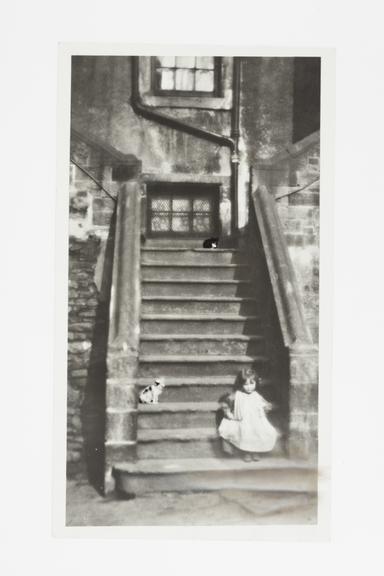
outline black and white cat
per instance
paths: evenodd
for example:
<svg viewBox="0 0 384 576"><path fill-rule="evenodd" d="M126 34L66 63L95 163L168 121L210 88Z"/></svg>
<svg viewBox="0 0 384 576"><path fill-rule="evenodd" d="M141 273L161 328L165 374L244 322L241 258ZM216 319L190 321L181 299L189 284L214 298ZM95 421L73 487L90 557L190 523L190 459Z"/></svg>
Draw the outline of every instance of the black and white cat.
<svg viewBox="0 0 384 576"><path fill-rule="evenodd" d="M205 240L204 240L203 244L203 248L216 249L218 246L219 237L212 237Z"/></svg>
<svg viewBox="0 0 384 576"><path fill-rule="evenodd" d="M148 386L140 393L139 398L139 402L147 404L152 403L158 403L158 400L165 387L165 383L163 377L155 380L154 384Z"/></svg>

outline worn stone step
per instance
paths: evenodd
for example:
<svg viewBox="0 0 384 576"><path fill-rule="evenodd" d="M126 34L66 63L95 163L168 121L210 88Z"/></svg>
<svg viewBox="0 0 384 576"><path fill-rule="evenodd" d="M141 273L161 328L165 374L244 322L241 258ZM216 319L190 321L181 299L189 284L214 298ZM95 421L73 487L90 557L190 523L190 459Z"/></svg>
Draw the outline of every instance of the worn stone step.
<svg viewBox="0 0 384 576"><path fill-rule="evenodd" d="M178 377L166 377L166 386L161 396L161 402L182 402L186 400L191 401L204 402L217 401L225 395L233 391L236 383L237 375L201 376L194 376L185 374ZM275 385L273 380L264 377L263 386L259 389L261 394L269 397L268 391ZM150 377L137 378L137 383L138 391L153 383L154 379Z"/></svg>
<svg viewBox="0 0 384 576"><path fill-rule="evenodd" d="M177 262L188 264L204 263L208 265L222 263L245 263L245 255L237 249L206 249L200 248L162 247L146 247L141 249L141 260L142 264L147 264L158 263L171 265Z"/></svg>
<svg viewBox="0 0 384 576"><path fill-rule="evenodd" d="M215 426L221 414L219 402L171 402L167 403L162 401L157 404L139 404L138 425L138 429L161 429L165 428L170 429L174 428L211 427Z"/></svg>
<svg viewBox="0 0 384 576"><path fill-rule="evenodd" d="M256 291L249 280L219 280L216 278L212 280L206 280L199 278L176 280L172 280L168 278L166 280L152 277L147 277L142 283L142 296L151 296L155 297L164 296L185 296L216 297L250 296L257 297Z"/></svg>
<svg viewBox="0 0 384 576"><path fill-rule="evenodd" d="M146 429L138 430L138 434L137 438L138 442L137 449L138 458L143 459L149 458L153 459L172 458L218 457L223 455L221 446L221 442L215 426L209 427L180 428L176 429Z"/></svg>
<svg viewBox="0 0 384 576"><path fill-rule="evenodd" d="M198 377L184 374L178 377L168 377L166 380L166 386L161 396L161 402L181 402L187 399L190 401L216 401L224 395L229 393L233 390L237 376L231 375L213 376L206 376ZM153 378L140 378L137 382L138 389L140 390L153 383Z"/></svg>
<svg viewBox="0 0 384 576"><path fill-rule="evenodd" d="M190 354L186 355L139 355L139 376L144 377L173 376L181 376L185 374L200 376L237 375L243 368L250 367L255 367L260 373L265 374L268 366L268 359L264 356L250 356L240 355L236 356L224 355L195 355Z"/></svg>
<svg viewBox="0 0 384 576"><path fill-rule="evenodd" d="M146 241L142 245L143 248L148 248L165 249L178 247L184 249L203 249L203 243L206 238L200 237L182 237L173 236L169 237L154 237L156 238L147 237ZM227 238L225 241L225 247L232 248L236 245ZM223 241L221 241L221 248L224 247Z"/></svg>
<svg viewBox="0 0 384 576"><path fill-rule="evenodd" d="M245 316L225 314L193 314L189 315L185 314L141 314L141 334L199 334L203 333L212 334L254 334L259 332L262 327L262 320L260 316L254 315L245 315Z"/></svg>
<svg viewBox="0 0 384 576"><path fill-rule="evenodd" d="M184 314L199 313L238 314L242 315L249 314L256 314L258 301L255 297L224 297L214 296L210 297L194 296L159 296L155 297L151 296L143 296L141 308L143 314L152 313L165 314L180 313Z"/></svg>
<svg viewBox="0 0 384 576"><path fill-rule="evenodd" d="M190 354L209 354L218 355L223 354L236 355L265 354L265 339L260 335L251 335L199 334L151 334L142 334L140 340L140 354L169 354L174 355L187 353Z"/></svg>
<svg viewBox="0 0 384 576"><path fill-rule="evenodd" d="M175 262L171 265L164 265L160 263L156 263L148 264L142 263L141 268L141 277L143 281L152 278L166 280L172 279L175 280L183 280L187 279L194 280L198 279L211 280L247 279L249 272L249 267L245 264L234 264L230 263L218 264L188 264Z"/></svg>
<svg viewBox="0 0 384 576"><path fill-rule="evenodd" d="M114 467L113 474L115 479L117 492L129 496L155 492L178 491L236 490L302 492L313 493L317 491L317 468L315 463L310 461L298 461L290 460L284 457L273 457L267 454L258 462L245 463L239 458L193 458L151 459L122 463Z"/></svg>
<svg viewBox="0 0 384 576"><path fill-rule="evenodd" d="M172 429L146 429L138 430L138 436L137 453L139 459L186 458L199 458L222 457L224 454L222 446L222 441L218 434L216 425L211 427L199 427ZM283 451L282 443L280 440L271 454L277 455L281 455Z"/></svg>

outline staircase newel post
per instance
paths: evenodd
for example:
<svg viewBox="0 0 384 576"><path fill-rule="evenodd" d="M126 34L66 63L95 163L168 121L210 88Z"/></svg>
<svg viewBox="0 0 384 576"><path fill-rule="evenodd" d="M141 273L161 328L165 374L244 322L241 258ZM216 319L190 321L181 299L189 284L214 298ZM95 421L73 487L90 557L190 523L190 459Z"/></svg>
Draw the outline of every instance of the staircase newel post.
<svg viewBox="0 0 384 576"><path fill-rule="evenodd" d="M290 457L308 460L313 460L317 456L318 400L318 351L316 347L310 344L298 342L289 347L289 367L290 373L289 396L289 409L290 415L289 428L288 451Z"/></svg>
<svg viewBox="0 0 384 576"><path fill-rule="evenodd" d="M139 180L124 183L118 196L111 294L107 364L106 407L105 464L105 491L107 492L113 488L112 470L114 463L135 459L137 440L137 401L136 382L138 366L140 319L140 213L141 193Z"/></svg>

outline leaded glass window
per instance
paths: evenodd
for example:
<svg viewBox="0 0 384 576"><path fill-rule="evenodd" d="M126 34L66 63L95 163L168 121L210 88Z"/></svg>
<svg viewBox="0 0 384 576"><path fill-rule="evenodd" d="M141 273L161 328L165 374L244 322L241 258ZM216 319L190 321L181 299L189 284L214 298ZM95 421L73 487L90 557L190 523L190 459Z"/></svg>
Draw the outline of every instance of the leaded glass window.
<svg viewBox="0 0 384 576"><path fill-rule="evenodd" d="M211 187L184 185L167 184L169 185L155 185L149 186L148 205L148 231L150 235L207 235L215 233L217 229L217 190Z"/></svg>

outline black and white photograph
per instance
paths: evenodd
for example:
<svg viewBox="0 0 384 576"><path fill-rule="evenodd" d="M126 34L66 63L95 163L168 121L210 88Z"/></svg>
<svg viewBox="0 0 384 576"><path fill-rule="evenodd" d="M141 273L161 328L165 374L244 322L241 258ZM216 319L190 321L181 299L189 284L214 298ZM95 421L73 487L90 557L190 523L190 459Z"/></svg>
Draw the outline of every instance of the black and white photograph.
<svg viewBox="0 0 384 576"><path fill-rule="evenodd" d="M226 3L213 0L97 3L86 0L5 2L2 6L2 210L1 241L2 545L0 572L6 575L104 576L112 574L241 576L252 573L279 576L382 574L383 463L382 444L383 204L381 180L384 88L381 4L376 0L361 3L332 0L280 0Z"/></svg>
<svg viewBox="0 0 384 576"><path fill-rule="evenodd" d="M307 54L258 56L170 50L164 55L83 53L70 50L70 99L69 140L59 161L68 162L68 248L66 526L170 526L317 525L318 517L319 292L321 93L323 59L320 50Z"/></svg>

